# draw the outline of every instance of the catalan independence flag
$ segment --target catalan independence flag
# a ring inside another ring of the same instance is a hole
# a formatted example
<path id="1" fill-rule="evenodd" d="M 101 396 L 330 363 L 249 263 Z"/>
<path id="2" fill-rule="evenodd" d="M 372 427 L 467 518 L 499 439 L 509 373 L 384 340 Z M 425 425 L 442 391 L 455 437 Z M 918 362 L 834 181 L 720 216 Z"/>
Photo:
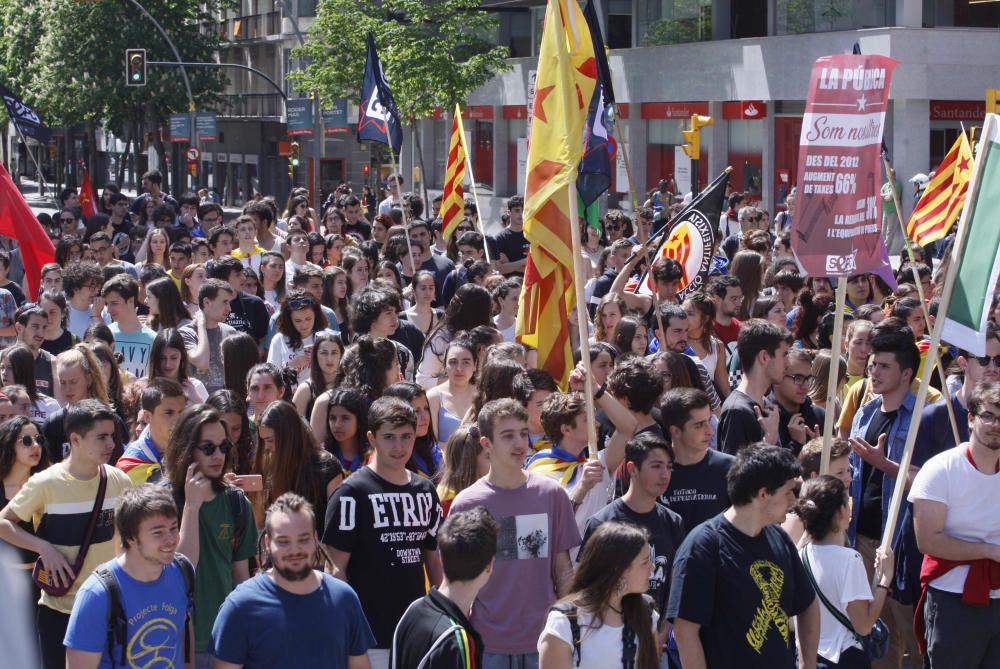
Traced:
<path id="1" fill-rule="evenodd" d="M 453 120 L 442 200 L 441 210 L 442 222 L 442 233 L 445 240 L 449 240 L 464 215 L 464 200 L 463 183 L 465 175 L 467 151 L 465 145 L 465 137 L 460 107 L 456 104 Z"/>
<path id="2" fill-rule="evenodd" d="M 965 199 L 973 163 L 973 155 L 966 135 L 962 132 L 938 168 L 934 177 L 928 184 L 907 224 L 906 231 L 907 237 L 922 246 L 945 237 L 957 218 L 961 206 Z"/>
<path id="3" fill-rule="evenodd" d="M 593 42 L 577 0 L 548 0 L 538 62 L 527 163 L 524 216 L 524 232 L 530 247 L 516 325 L 517 338 L 524 344 L 538 349 L 541 364 L 565 389 L 573 363 L 570 347 L 568 313 L 575 305 L 573 277 L 574 258 L 571 227 L 579 222 L 570 219 L 570 197 L 576 197 L 574 185 L 583 151 L 583 131 L 597 79 Z"/>

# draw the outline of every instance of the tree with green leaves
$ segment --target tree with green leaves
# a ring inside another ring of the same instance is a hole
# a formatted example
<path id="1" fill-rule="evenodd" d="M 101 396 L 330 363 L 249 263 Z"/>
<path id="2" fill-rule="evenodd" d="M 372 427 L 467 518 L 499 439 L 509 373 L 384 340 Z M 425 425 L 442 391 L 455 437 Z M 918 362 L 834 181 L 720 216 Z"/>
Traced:
<path id="1" fill-rule="evenodd" d="M 50 125 L 70 125 L 84 121 L 88 129 L 92 165 L 95 153 L 94 129 L 100 125 L 118 135 L 141 139 L 145 130 L 152 133 L 160 156 L 165 154 L 159 131 L 171 114 L 188 111 L 188 101 L 178 67 L 149 67 L 147 87 L 125 86 L 125 49 L 146 48 L 148 61 L 175 61 L 173 53 L 158 31 L 128 0 L 93 0 L 86 2 L 43 0 L 26 3 L 19 0 L 0 0 L 0 25 L 5 35 L 15 36 L 0 48 L 0 77 L 13 82 L 26 101 L 36 109 Z M 211 61 L 221 45 L 215 17 L 232 3 L 228 0 L 139 0 L 161 24 L 179 49 L 182 59 L 195 62 Z M 212 69 L 188 69 L 195 103 L 206 107 L 215 101 L 225 82 L 223 72 Z"/>
<path id="2" fill-rule="evenodd" d="M 369 32 L 374 35 L 379 54 L 401 115 L 410 121 L 430 116 L 438 106 L 449 111 L 455 104 L 465 104 L 470 93 L 507 68 L 508 48 L 496 45 L 497 20 L 483 11 L 479 0 L 320 0 L 317 17 L 305 46 L 293 52 L 293 56 L 309 60 L 305 70 L 289 76 L 297 81 L 300 91 L 319 92 L 321 99 L 359 98 L 366 55 L 366 37 Z"/>

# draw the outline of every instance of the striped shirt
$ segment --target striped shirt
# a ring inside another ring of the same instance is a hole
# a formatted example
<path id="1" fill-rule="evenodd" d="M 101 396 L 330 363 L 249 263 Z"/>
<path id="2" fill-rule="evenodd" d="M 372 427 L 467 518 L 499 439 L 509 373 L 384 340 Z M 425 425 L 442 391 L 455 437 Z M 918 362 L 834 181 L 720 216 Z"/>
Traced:
<path id="1" fill-rule="evenodd" d="M 33 522 L 37 536 L 49 542 L 64 555 L 71 565 L 77 556 L 97 494 L 100 477 L 96 476 L 86 481 L 76 479 L 68 472 L 68 461 L 56 464 L 32 476 L 10 502 L 8 506 L 21 520 Z M 103 505 L 86 558 L 73 586 L 66 595 L 56 598 L 42 591 L 41 604 L 62 613 L 71 614 L 76 592 L 96 567 L 115 557 L 117 550 L 114 522 L 114 510 L 117 497 L 133 483 L 125 473 L 108 465 L 104 465 L 107 472 L 107 487 Z"/>

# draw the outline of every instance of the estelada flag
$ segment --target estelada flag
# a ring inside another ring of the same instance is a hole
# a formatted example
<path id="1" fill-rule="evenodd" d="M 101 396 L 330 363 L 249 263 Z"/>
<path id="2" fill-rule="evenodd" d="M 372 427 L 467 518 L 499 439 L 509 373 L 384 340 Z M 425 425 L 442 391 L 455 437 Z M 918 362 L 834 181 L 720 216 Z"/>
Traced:
<path id="1" fill-rule="evenodd" d="M 524 216 L 524 234 L 530 244 L 523 289 L 520 294 L 516 330 L 519 341 L 538 350 L 540 364 L 565 388 L 574 363 L 570 348 L 568 312 L 575 306 L 574 275 L 575 255 L 573 250 L 571 226 L 579 224 L 569 216 L 578 166 L 583 153 L 583 131 L 587 114 L 587 107 L 596 85 L 596 68 L 592 39 L 577 0 L 548 0 L 538 60 L 535 91 L 532 108 L 532 127 L 527 162 Z"/>
<path id="2" fill-rule="evenodd" d="M 54 261 L 54 246 L 37 218 L 12 180 L 6 169 L 0 163 L 0 234 L 18 240 L 29 288 L 29 297 L 33 299 L 39 293 L 41 270 L 44 265 Z"/>
<path id="3" fill-rule="evenodd" d="M 928 184 L 909 220 L 906 229 L 907 237 L 922 246 L 945 237 L 956 220 L 967 193 L 973 161 L 973 156 L 966 134 L 962 132 L 939 166 L 934 177 Z"/>
<path id="4" fill-rule="evenodd" d="M 94 215 L 97 211 L 96 202 L 97 202 L 95 194 L 87 167 L 83 164 L 83 178 L 79 200 L 83 216 L 88 218 Z"/>
<path id="5" fill-rule="evenodd" d="M 460 107 L 456 105 L 453 118 L 445 180 L 442 198 L 441 212 L 442 222 L 442 234 L 445 240 L 449 240 L 462 219 L 464 215 L 464 198 L 463 183 L 465 175 L 467 151 L 465 145 L 465 137 Z"/>
<path id="6" fill-rule="evenodd" d="M 716 225 L 725 206 L 725 193 L 732 168 L 728 168 L 720 175 L 667 224 L 666 233 L 647 269 L 636 286 L 635 293 L 652 295 L 655 289 L 649 269 L 662 257 L 669 257 L 680 263 L 683 271 L 677 295 L 679 300 L 683 300 L 688 294 L 701 290 L 712 264 Z"/>
<path id="7" fill-rule="evenodd" d="M 388 145 L 397 157 L 401 148 L 403 134 L 396 106 L 375 47 L 374 36 L 369 32 L 367 39 L 367 57 L 363 81 L 358 130 L 358 139 L 373 141 Z"/>

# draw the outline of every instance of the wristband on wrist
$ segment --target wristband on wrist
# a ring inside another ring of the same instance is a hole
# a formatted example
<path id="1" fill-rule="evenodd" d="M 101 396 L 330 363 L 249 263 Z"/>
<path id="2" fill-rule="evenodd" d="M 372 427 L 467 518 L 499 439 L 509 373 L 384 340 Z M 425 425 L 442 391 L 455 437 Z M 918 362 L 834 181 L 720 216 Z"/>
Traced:
<path id="1" fill-rule="evenodd" d="M 599 400 L 603 396 L 606 391 L 607 384 L 603 382 L 594 395 L 594 400 Z"/>

